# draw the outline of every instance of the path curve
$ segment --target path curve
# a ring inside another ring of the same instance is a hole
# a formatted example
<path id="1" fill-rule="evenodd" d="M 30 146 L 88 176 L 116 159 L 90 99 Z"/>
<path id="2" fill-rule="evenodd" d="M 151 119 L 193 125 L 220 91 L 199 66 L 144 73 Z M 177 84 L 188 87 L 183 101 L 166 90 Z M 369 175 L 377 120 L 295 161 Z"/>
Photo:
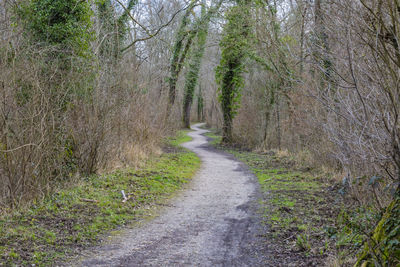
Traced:
<path id="1" fill-rule="evenodd" d="M 182 145 L 194 152 L 202 159 L 202 164 L 200 169 L 193 179 L 189 188 L 182 192 L 160 216 L 138 228 L 127 230 L 117 243 L 103 245 L 96 250 L 96 254 L 80 262 L 80 266 L 258 266 L 255 251 L 257 232 L 255 228 L 257 224 L 254 206 L 258 189 L 256 179 L 243 165 L 228 154 L 220 152 L 208 146 L 207 137 L 202 135 L 208 131 L 200 128 L 202 124 L 197 124 L 191 127 L 194 131 L 187 134 L 194 139 Z"/>

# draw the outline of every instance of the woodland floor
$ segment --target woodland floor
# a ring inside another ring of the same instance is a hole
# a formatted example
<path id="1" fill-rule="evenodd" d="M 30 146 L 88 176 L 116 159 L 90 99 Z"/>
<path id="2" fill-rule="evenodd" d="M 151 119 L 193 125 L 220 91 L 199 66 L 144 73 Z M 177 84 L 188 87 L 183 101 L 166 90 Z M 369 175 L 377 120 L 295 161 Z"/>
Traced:
<path id="1" fill-rule="evenodd" d="M 329 187 L 329 183 L 308 167 L 300 167 L 288 156 L 271 151 L 261 154 L 217 145 L 220 137 L 195 125 L 189 135 L 193 140 L 182 144 L 193 153 L 184 152 L 175 144 L 164 147 L 164 155 L 155 165 L 140 171 L 129 170 L 90 180 L 86 184 L 69 191 L 57 194 L 44 205 L 34 208 L 30 212 L 3 218 L 1 224 L 0 251 L 6 266 L 29 264 L 67 266 L 323 266 L 335 252 L 334 237 L 336 233 L 335 222 L 339 212 L 337 188 Z M 185 190 L 171 194 L 191 177 L 198 164 L 193 158 L 195 152 L 202 162 L 200 169 L 187 185 Z M 102 244 L 92 247 L 93 242 L 98 244 L 99 235 L 117 227 L 124 226 L 107 237 L 102 237 Z M 133 197 L 123 204 L 120 200 L 120 189 L 124 189 Z M 66 263 L 59 260 L 73 254 L 78 255 Z M 151 202 L 162 208 L 153 210 Z M 97 202 L 84 202 L 86 198 Z"/>
<path id="2" fill-rule="evenodd" d="M 127 230 L 106 244 L 88 251 L 86 256 L 74 265 L 83 266 L 265 266 L 263 260 L 267 254 L 261 249 L 265 246 L 261 243 L 259 216 L 257 212 L 259 191 L 257 179 L 247 168 L 244 164 L 236 160 L 229 154 L 214 149 L 208 145 L 207 139 L 203 134 L 208 131 L 200 129 L 195 124 L 193 132 L 189 133 L 193 140 L 182 145 L 188 149 L 196 153 L 202 161 L 201 167 L 186 189 L 167 205 L 165 209 L 154 219 L 140 226 Z"/>
<path id="3" fill-rule="evenodd" d="M 44 199 L 40 200 L 28 207 L 19 209 L 0 215 L 0 266 L 76 266 L 73 264 L 61 264 L 65 259 L 73 256 L 77 257 L 83 251 L 106 240 L 111 236 L 119 235 L 122 229 L 153 218 L 157 210 L 162 208 L 193 176 L 200 166 L 200 159 L 193 153 L 178 146 L 179 144 L 192 140 L 182 130 L 177 136 L 166 140 L 164 147 L 168 152 L 160 156 L 154 155 L 142 164 L 140 168 L 133 168 L 121 169 L 108 174 L 80 178 L 63 186 Z M 128 200 L 122 203 L 121 190 L 124 190 Z"/>
<path id="4" fill-rule="evenodd" d="M 183 145 L 198 155 L 203 162 L 200 170 L 182 194 L 176 197 L 160 215 L 150 222 L 129 230 L 107 244 L 94 249 L 80 262 L 80 266 L 324 266 L 335 254 L 335 222 L 339 213 L 341 200 L 337 193 L 337 188 L 331 187 L 327 181 L 309 168 L 302 166 L 297 166 L 291 157 L 270 151 L 266 153 L 259 154 L 243 150 L 218 146 L 219 137 L 208 131 L 200 129 L 200 125 L 194 125 L 195 132 L 188 133 L 194 140 Z"/>
<path id="5" fill-rule="evenodd" d="M 326 266 L 337 257 L 337 219 L 341 209 L 342 199 L 338 192 L 338 186 L 334 186 L 321 174 L 307 166 L 300 166 L 287 154 L 276 151 L 269 151 L 261 153 L 252 152 L 242 148 L 227 147 L 219 145 L 221 137 L 212 132 L 205 134 L 210 138 L 210 142 L 217 148 L 231 153 L 239 160 L 245 163 L 257 177 L 260 185 L 260 192 L 258 212 L 261 217 L 262 231 L 260 235 L 262 239 L 263 249 L 267 256 L 263 262 L 264 266 Z"/>

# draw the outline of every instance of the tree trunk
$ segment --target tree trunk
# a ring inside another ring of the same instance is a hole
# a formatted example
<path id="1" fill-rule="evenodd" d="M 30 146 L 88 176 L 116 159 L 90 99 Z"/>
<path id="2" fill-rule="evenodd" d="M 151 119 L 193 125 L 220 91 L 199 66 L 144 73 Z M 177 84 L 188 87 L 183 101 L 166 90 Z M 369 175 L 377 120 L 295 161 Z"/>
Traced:
<path id="1" fill-rule="evenodd" d="M 276 107 L 276 112 L 277 128 L 277 136 L 278 148 L 280 151 L 281 147 L 281 130 L 280 113 L 280 106 L 279 99 L 277 96 L 276 102 L 277 100 Z"/>
<path id="2" fill-rule="evenodd" d="M 186 100 L 184 106 L 183 110 L 184 114 L 183 113 L 183 118 L 184 128 L 186 128 L 190 129 L 190 118 L 191 106 L 191 102 L 187 101 Z"/>
<path id="3" fill-rule="evenodd" d="M 265 122 L 264 129 L 264 135 L 263 140 L 264 146 L 266 149 L 267 145 L 267 141 L 268 129 L 270 125 L 271 111 L 275 103 L 275 95 L 274 88 L 271 88 L 269 94 L 267 93 L 268 88 L 266 88 L 265 93 L 265 100 L 264 100 L 266 104 L 265 108 L 264 117 Z"/>
<path id="4" fill-rule="evenodd" d="M 354 267 L 383 266 L 400 266 L 400 229 L 399 225 L 400 219 L 400 191 L 398 188 L 394 199 L 386 209 L 382 218 L 375 229 L 371 238 L 365 242 L 363 251 L 359 256 L 357 261 Z"/>
<path id="5" fill-rule="evenodd" d="M 226 144 L 232 143 L 233 139 L 232 128 L 232 117 L 230 113 L 224 113 L 223 120 L 223 130 L 222 143 L 228 143 Z"/>
<path id="6" fill-rule="evenodd" d="M 301 25 L 300 42 L 300 75 L 304 74 L 303 73 L 304 63 L 304 44 L 305 26 L 305 19 L 307 11 L 307 7 L 304 7 L 304 12 L 303 10 L 301 15 L 302 17 Z"/>
<path id="7" fill-rule="evenodd" d="M 189 65 L 189 69 L 186 74 L 184 91 L 183 118 L 184 128 L 190 128 L 190 113 L 194 95 L 195 89 L 197 85 L 202 60 L 205 49 L 209 25 L 209 21 L 216 11 L 218 11 L 223 1 L 221 0 L 212 8 L 206 13 L 206 4 L 205 0 L 203 0 L 200 20 L 195 24 L 195 28 L 194 32 L 197 32 L 197 46 L 192 50 L 194 50 L 191 54 Z"/>
<path id="8" fill-rule="evenodd" d="M 224 36 L 220 43 L 220 47 L 222 48 L 220 64 L 216 69 L 216 79 L 220 87 L 220 98 L 223 115 L 223 132 L 222 143 L 232 143 L 233 139 L 232 132 L 232 121 L 239 107 L 241 92 L 240 92 L 244 84 L 242 75 L 245 69 L 245 59 L 248 55 L 249 43 L 248 39 L 251 31 L 251 26 L 249 18 L 250 8 L 250 1 L 246 0 L 238 0 L 236 6 L 231 7 L 226 16 L 227 23 L 224 26 Z"/>
<path id="9" fill-rule="evenodd" d="M 197 118 L 199 122 L 203 121 L 204 119 L 204 100 L 203 98 L 201 85 L 199 83 L 199 89 L 197 101 Z"/>
<path id="10" fill-rule="evenodd" d="M 168 114 L 175 101 L 176 95 L 176 84 L 178 79 L 179 73 L 188 49 L 191 43 L 191 40 L 187 40 L 185 48 L 184 46 L 184 42 L 188 34 L 187 29 L 187 25 L 189 22 L 189 17 L 191 13 L 197 2 L 197 0 L 192 0 L 189 5 L 186 11 L 181 20 L 180 25 L 175 38 L 175 42 L 173 48 L 173 54 L 170 65 L 169 90 L 169 99 L 167 107 L 167 114 Z"/>

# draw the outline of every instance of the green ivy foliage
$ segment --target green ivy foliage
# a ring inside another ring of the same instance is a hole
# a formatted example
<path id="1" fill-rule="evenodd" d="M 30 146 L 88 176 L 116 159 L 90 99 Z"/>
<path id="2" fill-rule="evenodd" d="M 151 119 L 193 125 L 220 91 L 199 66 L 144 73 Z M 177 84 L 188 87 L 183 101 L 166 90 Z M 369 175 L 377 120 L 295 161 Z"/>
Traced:
<path id="1" fill-rule="evenodd" d="M 192 12 L 198 1 L 199 0 L 192 0 L 189 5 L 181 19 L 179 27 L 177 31 L 174 43 L 172 49 L 172 56 L 170 66 L 170 77 L 168 78 L 169 88 L 169 102 L 168 106 L 169 108 L 174 104 L 176 96 L 176 84 L 178 80 L 178 77 L 189 48 L 195 35 L 193 32 L 188 31 L 187 27 L 190 22 L 190 16 Z M 186 46 L 184 44 L 186 40 Z"/>
<path id="2" fill-rule="evenodd" d="M 54 45 L 58 46 L 67 54 L 72 54 L 86 57 L 90 55 L 90 42 L 94 36 L 92 29 L 92 24 L 91 20 L 92 12 L 88 1 L 74 0 L 31 0 L 26 2 L 19 8 L 18 12 L 27 30 L 30 34 L 32 40 L 40 45 Z"/>
<path id="3" fill-rule="evenodd" d="M 224 127 L 227 131 L 228 136 L 224 136 L 225 141 L 229 142 L 231 138 L 230 135 L 232 121 L 236 114 L 240 106 L 241 90 L 244 86 L 244 79 L 242 75 L 245 71 L 245 60 L 250 54 L 250 45 L 252 41 L 251 35 L 250 12 L 249 1 L 238 1 L 237 5 L 230 8 L 226 16 L 226 22 L 223 33 L 223 37 L 220 43 L 220 46 L 222 50 L 220 63 L 216 70 L 216 80 L 219 86 L 219 100 L 221 103 L 224 119 Z"/>
<path id="4" fill-rule="evenodd" d="M 129 16 L 127 12 L 128 11 L 124 11 L 122 15 L 119 17 L 117 21 L 118 25 L 118 32 L 120 36 L 120 40 L 122 41 L 125 39 L 129 29 L 128 24 Z M 129 12 L 137 5 L 138 1 L 139 0 L 129 0 L 127 5 L 126 7 Z"/>
<path id="5" fill-rule="evenodd" d="M 201 62 L 205 51 L 205 47 L 208 33 L 209 23 L 211 19 L 219 9 L 223 1 L 221 0 L 212 7 L 206 12 L 206 8 L 205 1 L 202 2 L 201 17 L 194 24 L 194 29 L 193 31 L 197 32 L 197 44 L 192 49 L 188 66 L 188 70 L 186 74 L 185 81 L 184 91 L 183 110 L 183 119 L 184 127 L 190 128 L 190 111 L 193 100 L 194 92 L 197 85 L 201 66 Z"/>
<path id="6" fill-rule="evenodd" d="M 106 57 L 112 58 L 116 62 L 122 55 L 123 46 L 129 31 L 129 13 L 137 4 L 138 0 L 129 0 L 122 14 L 118 17 L 117 13 L 113 4 L 111 0 L 96 0 L 97 14 L 97 18 L 100 25 L 100 29 L 98 39 L 101 40 L 100 49 L 100 54 L 103 58 Z"/>
<path id="7" fill-rule="evenodd" d="M 400 217 L 400 195 L 398 191 L 394 199 L 386 209 L 382 218 L 376 227 L 370 239 L 366 240 L 363 251 L 359 256 L 357 262 L 354 266 L 356 267 L 371 266 L 400 266 L 400 227 L 399 223 Z"/>
<path id="8" fill-rule="evenodd" d="M 227 23 L 224 29 L 224 35 L 220 45 L 222 49 L 220 65 L 216 69 L 216 79 L 218 84 L 220 85 L 219 90 L 220 93 L 219 98 L 222 104 L 226 104 L 232 111 L 233 115 L 239 107 L 240 101 L 240 90 L 244 85 L 242 74 L 245 70 L 243 59 L 247 51 L 248 43 L 248 39 L 244 36 L 248 35 L 244 26 L 247 20 L 245 14 L 239 5 L 231 8 L 226 17 Z"/>

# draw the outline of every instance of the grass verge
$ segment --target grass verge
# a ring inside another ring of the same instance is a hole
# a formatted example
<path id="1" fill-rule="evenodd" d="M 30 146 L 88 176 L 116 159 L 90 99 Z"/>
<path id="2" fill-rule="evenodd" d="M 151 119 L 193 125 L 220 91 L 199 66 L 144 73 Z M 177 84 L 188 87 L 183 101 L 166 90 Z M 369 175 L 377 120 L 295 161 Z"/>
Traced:
<path id="1" fill-rule="evenodd" d="M 322 266 L 326 264 L 327 259 L 336 254 L 335 240 L 334 233 L 336 233 L 336 220 L 341 208 L 341 199 L 330 184 L 318 173 L 307 167 L 298 167 L 292 157 L 286 153 L 281 153 L 277 151 L 271 151 L 261 154 L 215 145 L 219 148 L 231 153 L 239 160 L 247 164 L 258 179 L 262 193 L 260 200 L 261 213 L 263 217 L 262 222 L 265 226 L 263 235 L 267 249 L 271 253 L 269 265 L 290 266 Z M 215 139 L 212 143 L 216 144 L 222 139 L 214 132 L 205 134 L 209 137 Z"/>
<path id="2" fill-rule="evenodd" d="M 195 154 L 178 146 L 180 144 L 191 140 L 183 130 L 174 137 L 167 140 L 165 146 L 167 152 L 150 160 L 140 169 L 127 169 L 119 170 L 109 174 L 84 178 L 75 186 L 56 192 L 40 203 L 36 203 L 26 210 L 15 211 L 11 214 L 5 214 L 0 216 L 0 266 L 26 266 L 34 264 L 38 266 L 47 266 L 66 257 L 75 251 L 97 242 L 103 234 L 115 228 L 144 218 L 149 212 L 150 207 L 162 204 L 187 182 L 188 182 L 200 166 L 200 160 Z M 121 190 L 124 190 L 127 200 L 123 203 Z"/>

